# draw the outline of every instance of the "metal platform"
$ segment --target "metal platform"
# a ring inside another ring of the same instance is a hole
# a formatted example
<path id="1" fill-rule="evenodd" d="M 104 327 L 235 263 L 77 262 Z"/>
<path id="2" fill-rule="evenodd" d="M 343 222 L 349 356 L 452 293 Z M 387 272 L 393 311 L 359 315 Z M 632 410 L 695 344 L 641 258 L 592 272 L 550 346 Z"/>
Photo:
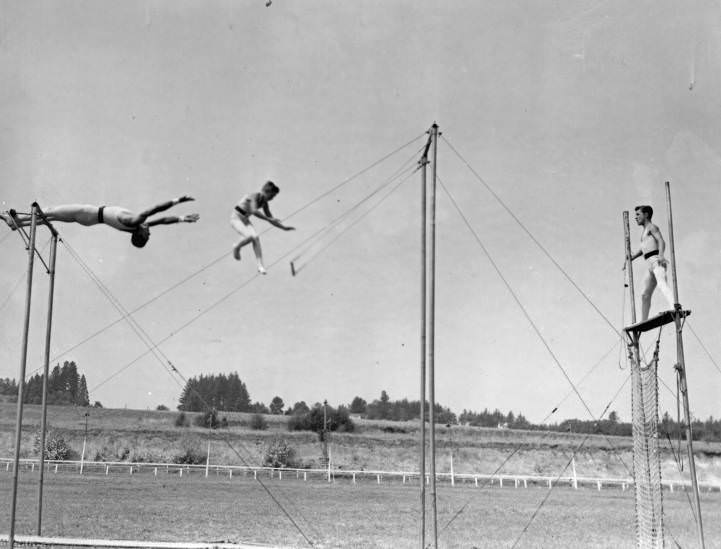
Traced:
<path id="1" fill-rule="evenodd" d="M 646 320 L 631 325 L 624 328 L 624 331 L 638 333 L 646 332 L 661 326 L 674 322 L 677 311 L 673 310 L 666 310 Z M 683 319 L 692 313 L 690 310 L 679 310 L 678 312 Z"/>

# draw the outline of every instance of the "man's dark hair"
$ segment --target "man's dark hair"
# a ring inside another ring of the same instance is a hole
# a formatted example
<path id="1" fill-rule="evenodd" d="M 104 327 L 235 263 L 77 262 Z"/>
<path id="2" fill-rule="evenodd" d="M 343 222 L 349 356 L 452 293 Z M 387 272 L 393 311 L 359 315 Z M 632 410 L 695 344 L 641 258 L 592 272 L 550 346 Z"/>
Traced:
<path id="1" fill-rule="evenodd" d="M 635 211 L 640 211 L 647 216 L 648 219 L 651 220 L 653 215 L 653 208 L 649 205 L 640 205 L 635 208 Z"/>
<path id="2" fill-rule="evenodd" d="M 263 191 L 270 192 L 277 194 L 279 193 L 279 189 L 277 185 L 273 182 L 269 180 L 263 185 Z"/>
<path id="3" fill-rule="evenodd" d="M 145 246 L 149 238 L 149 233 L 137 230 L 132 233 L 131 238 L 131 243 L 136 247 L 141 248 Z"/>

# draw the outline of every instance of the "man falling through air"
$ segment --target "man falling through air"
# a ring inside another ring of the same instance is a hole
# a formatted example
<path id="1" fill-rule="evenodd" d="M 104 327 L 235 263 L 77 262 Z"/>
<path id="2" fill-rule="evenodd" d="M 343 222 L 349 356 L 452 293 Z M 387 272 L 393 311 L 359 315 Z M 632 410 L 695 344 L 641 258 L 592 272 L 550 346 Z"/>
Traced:
<path id="1" fill-rule="evenodd" d="M 233 228 L 241 235 L 241 239 L 233 248 L 233 255 L 236 260 L 241 260 L 240 252 L 242 247 L 252 243 L 257 265 L 257 269 L 260 274 L 266 274 L 266 269 L 264 265 L 260 239 L 249 217 L 253 215 L 264 220 L 277 227 L 287 231 L 294 230 L 294 227 L 285 226 L 271 214 L 268 204 L 279 192 L 279 188 L 271 181 L 267 181 L 263 186 L 260 192 L 253 193 L 243 196 L 233 209 L 230 222 Z"/>
<path id="2" fill-rule="evenodd" d="M 140 248 L 144 247 L 150 236 L 150 227 L 154 225 L 196 222 L 200 217 L 196 213 L 183 216 L 169 216 L 148 220 L 149 217 L 181 203 L 194 200 L 191 196 L 182 196 L 137 213 L 118 206 L 101 206 L 78 204 L 63 205 L 49 208 L 43 211 L 47 220 L 51 222 L 72 222 L 87 226 L 99 224 L 104 224 L 121 231 L 131 233 L 131 241 L 133 245 Z M 11 211 L 0 213 L 0 217 L 14 230 L 18 227 L 28 226 L 31 222 L 31 214 L 21 214 Z"/>

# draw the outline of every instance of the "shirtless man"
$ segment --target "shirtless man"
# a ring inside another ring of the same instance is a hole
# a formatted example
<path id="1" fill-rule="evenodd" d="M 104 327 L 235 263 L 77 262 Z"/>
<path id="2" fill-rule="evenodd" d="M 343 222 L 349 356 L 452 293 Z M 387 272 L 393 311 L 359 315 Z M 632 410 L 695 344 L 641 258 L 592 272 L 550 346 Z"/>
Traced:
<path id="1" fill-rule="evenodd" d="M 177 204 L 195 200 L 191 197 L 186 195 L 160 204 L 136 214 L 124 208 L 115 206 L 100 206 L 75 204 L 56 206 L 42 211 L 49 222 L 74 222 L 86 226 L 104 224 L 121 231 L 131 233 L 131 241 L 134 246 L 141 248 L 147 243 L 150 235 L 149 227 L 163 224 L 186 223 L 196 222 L 199 218 L 199 214 L 191 214 L 180 217 L 176 216 L 163 217 L 148 221 L 147 218 L 155 214 L 166 210 Z M 8 212 L 1 212 L 0 217 L 14 230 L 18 227 L 28 226 L 31 222 L 31 214 L 16 214 L 15 209 Z"/>
<path id="2" fill-rule="evenodd" d="M 241 260 L 240 249 L 248 244 L 252 244 L 257 264 L 257 269 L 260 274 L 267 274 L 263 261 L 262 251 L 259 237 L 256 232 L 250 220 L 251 214 L 266 221 L 279 228 L 287 231 L 294 230 L 294 227 L 285 226 L 271 214 L 268 204 L 279 192 L 279 188 L 271 181 L 267 181 L 263 186 L 260 192 L 253 193 L 243 196 L 234 208 L 230 221 L 233 228 L 243 237 L 233 248 L 233 255 L 236 260 Z"/>
<path id="3" fill-rule="evenodd" d="M 667 262 L 664 258 L 665 242 L 658 227 L 650 221 L 654 211 L 648 204 L 635 207 L 635 219 L 638 225 L 643 227 L 639 251 L 631 255 L 631 261 L 642 255 L 646 261 L 646 269 L 643 282 L 642 305 L 642 321 L 648 319 L 651 302 L 651 297 L 657 285 L 668 302 L 670 309 L 675 309 L 673 292 L 668 285 L 666 275 Z"/>

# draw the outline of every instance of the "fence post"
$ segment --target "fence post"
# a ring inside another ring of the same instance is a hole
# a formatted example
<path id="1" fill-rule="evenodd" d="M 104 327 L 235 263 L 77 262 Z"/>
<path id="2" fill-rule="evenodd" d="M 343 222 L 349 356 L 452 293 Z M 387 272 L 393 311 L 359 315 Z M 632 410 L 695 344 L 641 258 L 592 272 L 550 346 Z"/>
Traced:
<path id="1" fill-rule="evenodd" d="M 474 477 L 475 486 L 478 487 L 478 478 L 479 477 L 475 476 Z"/>
<path id="2" fill-rule="evenodd" d="M 453 458 L 453 452 L 451 452 L 450 459 L 450 465 L 451 485 L 455 487 L 455 480 Z"/>
<path id="3" fill-rule="evenodd" d="M 158 470 L 156 466 L 154 469 L 154 476 L 157 477 Z"/>
<path id="4" fill-rule="evenodd" d="M 106 468 L 105 475 L 108 476 L 109 472 L 109 466 L 106 466 Z"/>
<path id="5" fill-rule="evenodd" d="M 354 485 L 356 482 L 356 474 L 355 471 L 352 475 L 352 481 Z"/>
<path id="6" fill-rule="evenodd" d="M 205 476 L 207 479 L 209 472 L 210 450 L 210 440 L 208 443 L 207 453 L 206 464 L 205 472 Z"/>
<path id="7" fill-rule="evenodd" d="M 303 478 L 304 476 L 304 481 L 307 481 L 307 472 L 304 471 Z"/>

